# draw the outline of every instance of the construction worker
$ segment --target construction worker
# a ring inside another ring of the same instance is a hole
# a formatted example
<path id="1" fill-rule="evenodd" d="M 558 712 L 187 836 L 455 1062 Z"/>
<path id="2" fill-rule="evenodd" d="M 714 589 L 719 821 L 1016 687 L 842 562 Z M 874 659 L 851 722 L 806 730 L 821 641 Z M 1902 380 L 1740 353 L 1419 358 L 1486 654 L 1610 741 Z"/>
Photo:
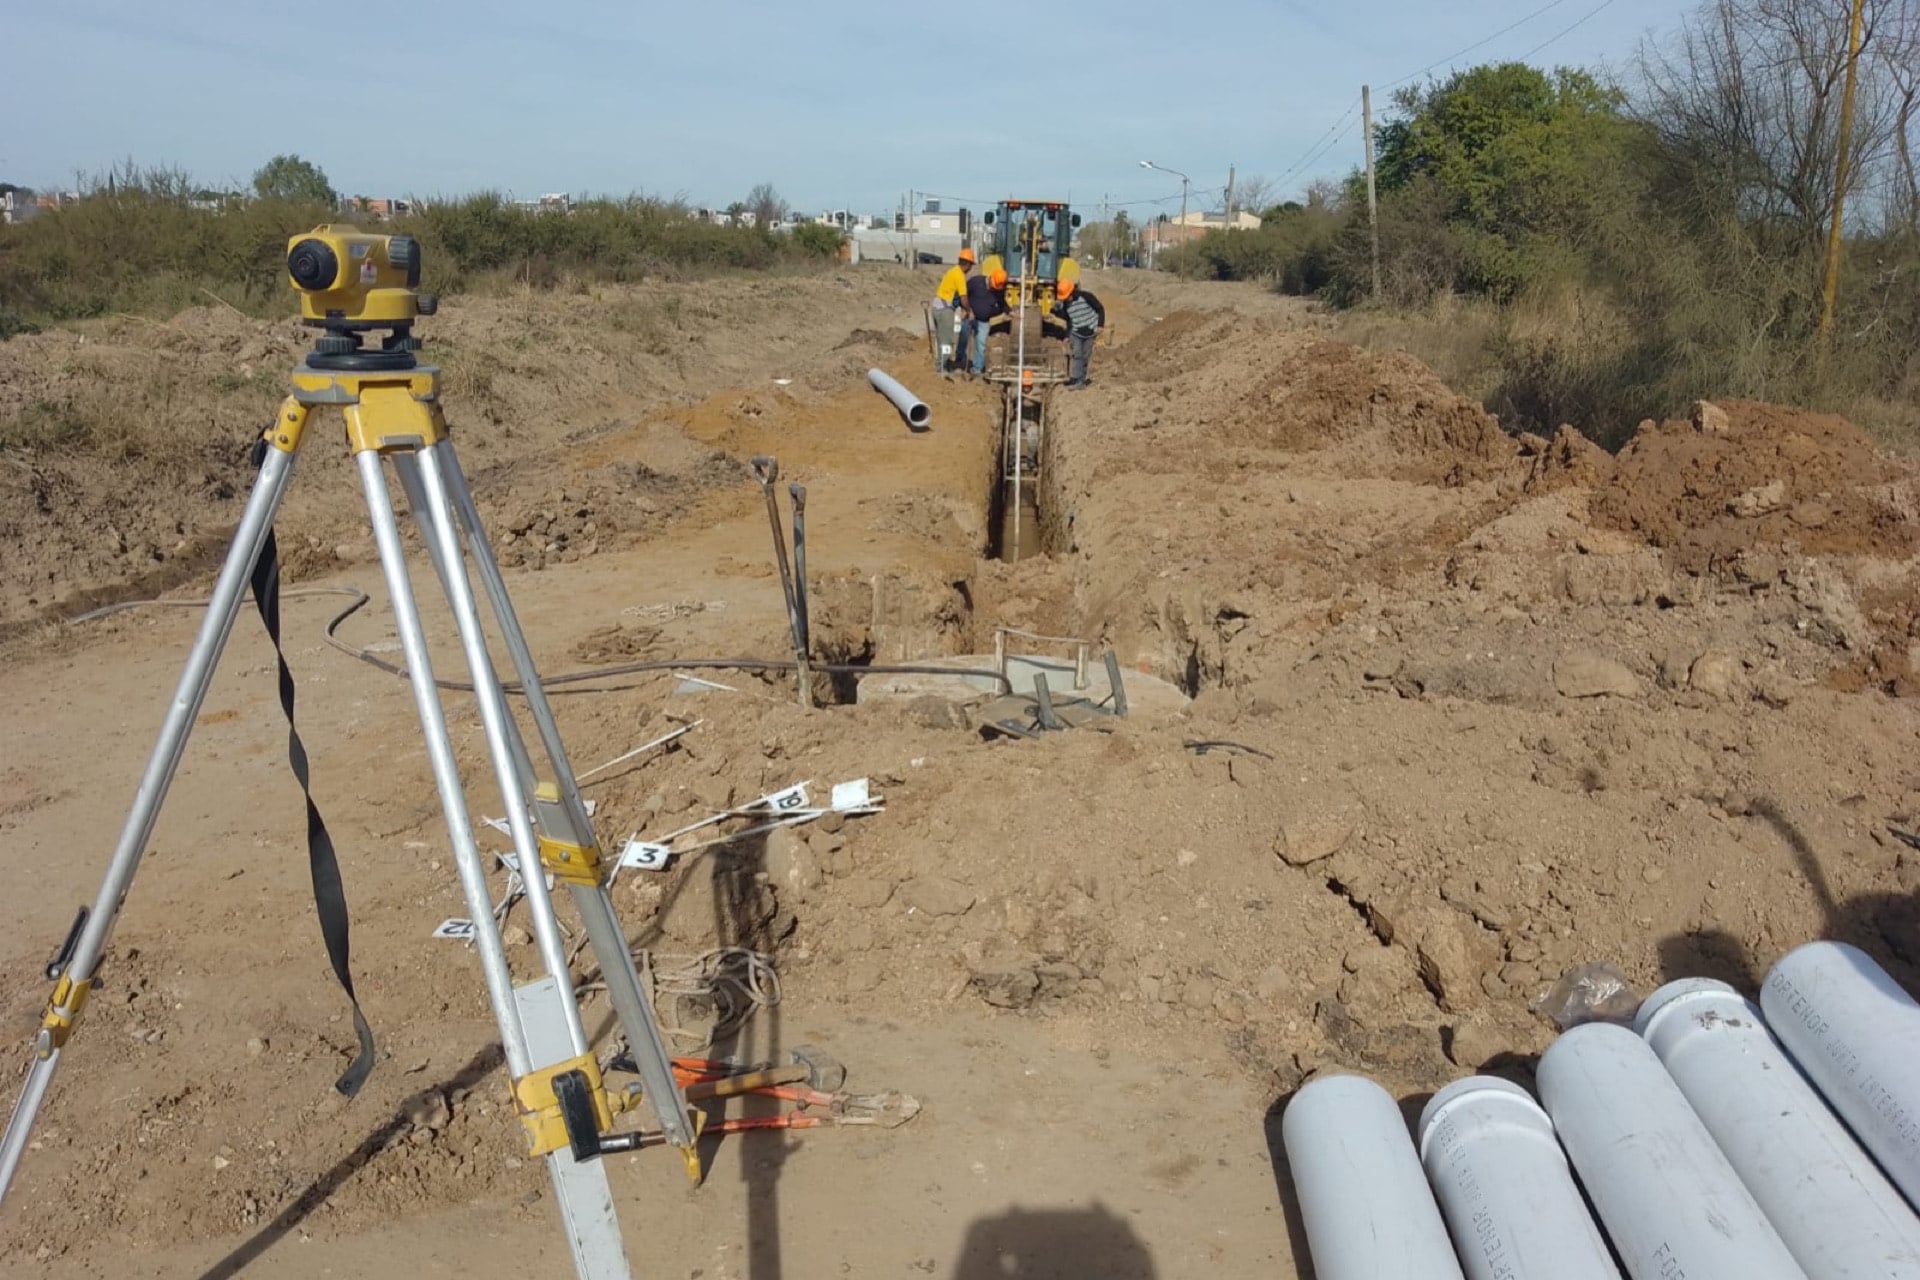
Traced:
<path id="1" fill-rule="evenodd" d="M 945 374 L 953 367 L 965 363 L 965 330 L 961 323 L 964 318 L 967 275 L 975 268 L 976 258 L 973 249 L 964 247 L 959 252 L 957 263 L 944 273 L 938 287 L 932 309 L 937 348 L 935 357 L 936 371 Z"/>
<path id="2" fill-rule="evenodd" d="M 1104 307 L 1096 295 L 1069 279 L 1061 279 L 1056 286 L 1056 301 L 1051 313 L 1063 320 L 1068 328 L 1070 358 L 1069 379 L 1065 385 L 1070 389 L 1084 388 L 1088 383 L 1088 367 L 1093 346 L 1106 321 Z"/>
<path id="3" fill-rule="evenodd" d="M 1002 268 L 996 267 L 987 275 L 975 274 L 968 279 L 966 299 L 968 323 L 973 345 L 972 356 L 972 374 L 976 377 L 984 376 L 986 372 L 990 323 L 1009 310 L 1004 296 L 1009 274 Z"/>

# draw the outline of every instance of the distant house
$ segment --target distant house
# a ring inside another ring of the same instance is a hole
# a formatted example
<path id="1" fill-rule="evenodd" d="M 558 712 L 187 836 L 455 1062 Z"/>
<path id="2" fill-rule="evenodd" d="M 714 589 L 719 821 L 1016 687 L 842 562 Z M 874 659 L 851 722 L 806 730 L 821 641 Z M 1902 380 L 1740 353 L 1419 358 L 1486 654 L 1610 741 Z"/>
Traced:
<path id="1" fill-rule="evenodd" d="M 1256 230 L 1263 224 L 1260 216 L 1238 209 L 1230 221 L 1224 212 L 1191 210 L 1183 217 L 1176 214 L 1163 221 L 1155 220 L 1142 228 L 1142 242 L 1149 252 L 1196 238 L 1214 230 Z"/>
<path id="2" fill-rule="evenodd" d="M 515 206 L 528 212 L 568 214 L 571 212 L 571 199 L 568 193 L 550 193 L 533 200 L 518 200 L 513 202 Z"/>
<path id="3" fill-rule="evenodd" d="M 359 219 L 377 222 L 386 221 L 413 213 L 415 209 L 412 200 L 378 197 L 355 196 L 341 200 L 341 211 Z"/>
<path id="4" fill-rule="evenodd" d="M 0 223 L 12 224 L 29 220 L 41 211 L 41 205 L 34 192 L 26 188 L 15 188 L 0 195 Z"/>

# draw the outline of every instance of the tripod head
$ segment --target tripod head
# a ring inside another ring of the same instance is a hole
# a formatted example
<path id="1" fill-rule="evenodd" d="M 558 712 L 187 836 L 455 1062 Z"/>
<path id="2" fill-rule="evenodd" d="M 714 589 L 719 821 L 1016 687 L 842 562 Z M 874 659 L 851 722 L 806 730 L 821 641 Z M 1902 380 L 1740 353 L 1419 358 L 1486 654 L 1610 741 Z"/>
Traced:
<path id="1" fill-rule="evenodd" d="M 323 330 L 307 360 L 313 368 L 369 372 L 408 369 L 417 364 L 413 354 L 422 344 L 410 334 L 415 318 L 435 314 L 437 298 L 417 292 L 421 271 L 421 248 L 415 237 L 366 234 L 350 224 L 327 224 L 289 240 L 287 266 L 290 280 L 300 297 L 304 324 Z M 367 335 L 387 331 L 378 348 L 365 345 Z"/>

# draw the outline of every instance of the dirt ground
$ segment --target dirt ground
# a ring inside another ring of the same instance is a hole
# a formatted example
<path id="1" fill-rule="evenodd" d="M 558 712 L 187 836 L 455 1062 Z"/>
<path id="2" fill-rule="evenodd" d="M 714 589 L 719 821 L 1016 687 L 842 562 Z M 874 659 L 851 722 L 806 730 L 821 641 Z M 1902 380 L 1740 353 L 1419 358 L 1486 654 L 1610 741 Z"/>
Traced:
<path id="1" fill-rule="evenodd" d="M 1782 951 L 1820 934 L 1860 943 L 1907 981 L 1920 975 L 1920 857 L 1898 839 L 1920 809 L 1911 646 L 1920 629 L 1914 474 L 1844 422 L 1751 404 L 1703 404 L 1688 421 L 1645 425 L 1616 460 L 1578 437 L 1514 437 L 1413 360 L 1331 342 L 1324 319 L 1258 290 L 1090 272 L 1116 321 L 1089 390 L 1051 400 L 1039 499 L 1045 555 L 1015 564 L 989 559 L 997 401 L 986 387 L 931 376 L 918 338 L 924 278 L 874 268 L 844 275 L 450 303 L 426 331 L 448 367 L 448 409 L 537 655 L 550 674 L 621 661 L 785 654 L 784 617 L 752 455 L 806 486 L 816 653 L 880 664 L 991 651 L 996 626 L 1087 638 L 1192 697 L 1184 708 L 1034 742 L 988 741 L 940 697 L 835 702 L 802 712 L 787 677 L 702 670 L 721 690 L 654 673 L 567 686 L 558 714 L 581 768 L 698 719 L 674 747 L 590 780 L 603 838 L 660 832 L 794 782 L 871 778 L 885 811 L 689 856 L 668 875 L 623 875 L 615 899 L 636 942 L 664 956 L 748 944 L 776 957 L 784 997 L 724 1048 L 754 1059 L 813 1042 L 847 1062 L 853 1088 L 907 1090 L 926 1108 L 905 1127 L 726 1138 L 697 1190 L 661 1152 L 616 1159 L 611 1174 L 637 1273 L 715 1277 L 1304 1275 L 1274 1109 L 1316 1070 L 1365 1070 L 1409 1101 L 1483 1067 L 1524 1079 L 1554 1030 L 1535 1006 L 1572 965 L 1610 961 L 1641 989 L 1704 973 L 1748 988 Z M 463 911 L 405 684 L 322 643 L 337 597 L 288 600 L 302 726 L 354 909 L 354 966 L 383 1059 L 359 1100 L 331 1093 L 354 1041 L 313 925 L 300 818 L 265 638 L 242 618 L 0 1229 L 0 1270 L 58 1277 L 397 1276 L 567 1270 L 544 1172 L 518 1159 L 493 1032 L 472 955 L 431 931 Z M 108 402 L 181 423 L 166 444 L 0 460 L 6 743 L 0 750 L 0 1021 L 24 1048 L 46 994 L 41 970 L 79 902 L 91 898 L 195 624 L 190 609 L 142 609 L 75 626 L 57 620 L 100 600 L 198 592 L 244 492 L 247 427 L 268 413 L 299 334 L 208 310 L 162 326 L 125 320 L 0 343 L 0 413 L 87 416 Z M 341 635 L 380 654 L 396 647 L 341 449 L 314 447 L 280 527 L 299 586 L 360 586 L 376 596 Z M 495 812 L 476 713 L 458 694 L 447 703 L 478 814 Z M 933 406 L 933 430 L 911 434 L 861 375 L 886 366 Z M 427 610 L 439 672 L 459 674 L 443 613 Z"/>

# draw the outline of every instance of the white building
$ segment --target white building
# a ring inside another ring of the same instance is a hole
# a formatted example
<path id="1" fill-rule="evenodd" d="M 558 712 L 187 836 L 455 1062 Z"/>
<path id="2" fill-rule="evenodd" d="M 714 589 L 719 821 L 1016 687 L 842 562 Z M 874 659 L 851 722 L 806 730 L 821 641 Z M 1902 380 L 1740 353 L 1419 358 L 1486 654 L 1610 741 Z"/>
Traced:
<path id="1" fill-rule="evenodd" d="M 0 193 L 0 223 L 17 223 L 29 220 L 41 211 L 34 191 L 24 188 L 17 188 L 5 193 Z"/>

